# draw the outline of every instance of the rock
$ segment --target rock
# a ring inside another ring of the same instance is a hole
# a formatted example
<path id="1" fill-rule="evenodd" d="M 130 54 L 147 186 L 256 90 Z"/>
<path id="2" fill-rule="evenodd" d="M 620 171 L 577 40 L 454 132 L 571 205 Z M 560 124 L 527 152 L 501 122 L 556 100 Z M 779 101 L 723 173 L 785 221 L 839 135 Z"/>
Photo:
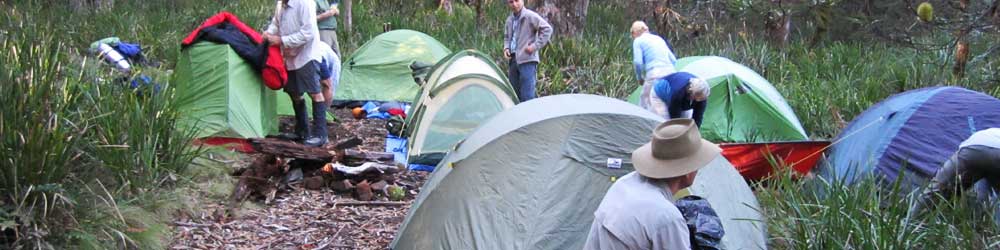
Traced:
<path id="1" fill-rule="evenodd" d="M 335 191 L 340 192 L 348 192 L 354 189 L 354 185 L 347 179 L 343 179 L 345 180 L 335 181 L 331 184 L 331 188 Z"/>
<path id="2" fill-rule="evenodd" d="M 371 201 L 374 197 L 371 187 L 367 180 L 364 180 L 355 187 L 355 192 L 357 200 L 362 201 Z"/>
<path id="3" fill-rule="evenodd" d="M 289 183 L 289 184 L 298 182 L 298 181 L 302 180 L 303 176 L 303 171 L 299 168 L 295 168 L 288 172 L 288 173 L 285 178 L 285 183 Z"/>
<path id="4" fill-rule="evenodd" d="M 313 190 L 317 190 L 321 189 L 324 185 L 324 181 L 322 177 L 323 176 L 314 176 L 306 178 L 303 181 L 304 187 L 307 189 Z"/>
<path id="5" fill-rule="evenodd" d="M 374 183 L 375 184 L 371 184 L 371 188 L 373 191 L 377 191 L 387 197 L 388 197 L 388 193 L 386 189 L 388 187 L 388 183 L 386 181 L 382 180 Z"/>

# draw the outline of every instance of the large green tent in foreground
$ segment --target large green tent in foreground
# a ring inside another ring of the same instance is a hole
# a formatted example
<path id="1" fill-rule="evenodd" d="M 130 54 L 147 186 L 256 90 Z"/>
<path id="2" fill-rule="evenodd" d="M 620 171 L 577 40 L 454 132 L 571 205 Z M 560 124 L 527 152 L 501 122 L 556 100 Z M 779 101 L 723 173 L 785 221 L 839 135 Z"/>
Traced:
<path id="1" fill-rule="evenodd" d="M 228 137 L 247 138 L 262 137 L 277 131 L 276 106 L 276 92 L 267 88 L 255 70 L 232 50 L 229 45 L 206 42 L 199 42 L 183 49 L 179 57 L 172 81 L 177 89 L 176 98 L 181 114 L 178 126 L 185 128 L 197 128 L 196 138 L 207 137 Z"/>
<path id="2" fill-rule="evenodd" d="M 798 118 L 782 96 L 769 82 L 751 69 L 725 58 L 714 56 L 684 57 L 676 62 L 676 70 L 688 72 L 706 80 L 711 87 L 711 93 L 701 129 L 705 139 L 715 142 L 761 142 L 784 141 L 800 141 L 808 138 Z M 638 105 L 641 86 L 628 97 L 629 102 Z"/>
<path id="3" fill-rule="evenodd" d="M 451 53 L 449 49 L 435 39 L 421 32 L 406 29 L 391 31 L 378 35 L 360 47 L 348 58 L 343 62 L 340 81 L 334 100 L 364 100 L 413 102 L 421 90 L 413 78 L 410 65 L 415 62 L 421 62 L 427 64 L 434 64 Z"/>
<path id="4" fill-rule="evenodd" d="M 580 249 L 584 244 L 594 217 L 593 213 L 615 179 L 633 171 L 630 159 L 630 152 L 649 141 L 653 128 L 664 120 L 636 106 L 608 97 L 575 94 L 549 96 L 522 103 L 498 114 L 477 128 L 439 163 L 423 187 L 391 244 L 391 249 L 401 250 L 418 249 Z M 706 198 L 716 210 L 726 231 L 723 241 L 723 249 L 766 249 L 766 228 L 753 193 L 735 169 L 721 155 L 699 172 L 689 192 Z M 607 162 L 621 160 L 620 166 Z"/>

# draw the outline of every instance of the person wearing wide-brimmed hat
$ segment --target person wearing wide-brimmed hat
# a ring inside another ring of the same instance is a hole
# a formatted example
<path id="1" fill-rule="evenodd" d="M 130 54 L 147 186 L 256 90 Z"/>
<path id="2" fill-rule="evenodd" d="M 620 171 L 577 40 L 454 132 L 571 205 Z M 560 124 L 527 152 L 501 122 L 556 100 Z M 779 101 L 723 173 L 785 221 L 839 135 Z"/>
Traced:
<path id="1" fill-rule="evenodd" d="M 691 249 L 690 234 L 684 217 L 672 201 L 673 194 L 692 185 L 698 170 L 708 164 L 719 155 L 720 148 L 712 143 L 702 139 L 695 123 L 692 119 L 673 119 L 658 125 L 654 131 L 650 142 L 633 151 L 631 159 L 636 171 L 628 174 L 617 180 L 608 191 L 594 214 L 595 218 L 592 224 L 584 249 Z"/>

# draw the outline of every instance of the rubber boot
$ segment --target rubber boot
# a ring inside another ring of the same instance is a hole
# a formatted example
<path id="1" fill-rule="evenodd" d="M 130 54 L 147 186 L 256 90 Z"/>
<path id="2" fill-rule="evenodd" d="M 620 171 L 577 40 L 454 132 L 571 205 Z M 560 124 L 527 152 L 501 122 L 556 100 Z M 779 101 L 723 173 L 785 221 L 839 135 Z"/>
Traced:
<path id="1" fill-rule="evenodd" d="M 301 100 L 296 101 L 292 99 L 293 109 L 295 113 L 295 126 L 294 130 L 299 140 L 305 140 L 309 138 L 309 133 L 310 129 L 309 124 L 309 117 L 306 108 L 305 100 Z"/>
<path id="2" fill-rule="evenodd" d="M 313 123 L 311 136 L 304 144 L 309 145 L 307 146 L 321 147 L 328 142 L 328 137 L 326 115 L 328 107 L 326 106 L 326 102 L 313 102 L 313 108 L 312 112 L 313 118 Z"/>

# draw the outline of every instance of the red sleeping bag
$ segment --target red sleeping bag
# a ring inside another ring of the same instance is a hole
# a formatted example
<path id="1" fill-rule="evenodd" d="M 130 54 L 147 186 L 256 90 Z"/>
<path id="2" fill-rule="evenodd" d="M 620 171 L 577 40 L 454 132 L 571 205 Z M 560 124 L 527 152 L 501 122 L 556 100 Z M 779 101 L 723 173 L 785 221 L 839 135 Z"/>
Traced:
<path id="1" fill-rule="evenodd" d="M 288 76 L 279 46 L 268 46 L 266 51 L 259 59 L 265 61 L 261 62 L 253 62 L 250 64 L 261 65 L 259 69 L 263 80 L 266 86 L 271 89 L 277 90 L 282 88 L 288 80 Z M 261 35 L 243 23 L 234 15 L 228 12 L 221 12 L 204 21 L 200 26 L 189 34 L 182 42 L 182 46 L 188 46 L 199 40 L 202 30 L 211 27 L 224 23 L 228 23 L 236 28 L 241 32 L 255 44 L 249 46 L 260 45 L 263 41 Z M 246 45 L 229 44 L 232 46 L 244 46 Z M 251 61 L 256 59 L 249 59 L 240 55 L 246 60 Z"/>

